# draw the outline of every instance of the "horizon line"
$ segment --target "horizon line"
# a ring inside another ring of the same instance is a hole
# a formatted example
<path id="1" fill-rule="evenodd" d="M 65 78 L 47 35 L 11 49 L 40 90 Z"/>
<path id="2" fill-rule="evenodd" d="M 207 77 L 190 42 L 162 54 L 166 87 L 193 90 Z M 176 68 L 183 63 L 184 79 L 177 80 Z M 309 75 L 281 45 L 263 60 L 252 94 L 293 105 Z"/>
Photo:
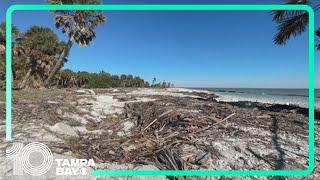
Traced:
<path id="1" fill-rule="evenodd" d="M 186 86 L 177 86 L 173 88 L 185 88 L 190 89 L 194 88 L 199 89 L 303 89 L 308 90 L 308 87 L 208 87 Z M 320 87 L 316 87 L 318 88 L 313 88 L 316 90 L 320 90 Z"/>

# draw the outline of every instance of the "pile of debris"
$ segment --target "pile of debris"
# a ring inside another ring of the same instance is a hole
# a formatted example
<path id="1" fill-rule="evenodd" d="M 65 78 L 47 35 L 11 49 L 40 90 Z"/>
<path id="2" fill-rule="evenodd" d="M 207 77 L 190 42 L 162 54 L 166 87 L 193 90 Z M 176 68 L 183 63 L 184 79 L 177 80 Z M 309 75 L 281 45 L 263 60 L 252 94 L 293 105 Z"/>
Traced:
<path id="1" fill-rule="evenodd" d="M 114 117 L 113 123 L 95 128 L 104 128 L 108 130 L 106 134 L 90 134 L 69 140 L 70 145 L 68 149 L 78 156 L 84 158 L 92 158 L 99 163 L 113 162 L 150 165 L 154 165 L 160 169 L 176 170 L 189 169 L 219 169 L 228 168 L 233 169 L 261 167 L 263 169 L 280 169 L 285 168 L 278 165 L 279 161 L 287 161 L 289 167 L 296 167 L 307 162 L 307 154 L 299 160 L 298 164 L 290 162 L 295 156 L 289 158 L 285 160 L 279 157 L 278 149 L 271 147 L 276 145 L 274 137 L 283 130 L 296 133 L 303 137 L 307 137 L 307 118 L 302 114 L 264 110 L 250 107 L 250 108 L 239 107 L 232 104 L 216 102 L 213 96 L 208 98 L 208 94 L 192 94 L 201 98 L 163 96 L 157 97 L 155 101 L 125 103 L 124 113 Z M 291 148 L 296 148 L 292 141 L 282 142 Z M 301 143 L 302 148 L 307 148 L 307 144 Z M 225 161 L 234 158 L 234 160 Z"/>

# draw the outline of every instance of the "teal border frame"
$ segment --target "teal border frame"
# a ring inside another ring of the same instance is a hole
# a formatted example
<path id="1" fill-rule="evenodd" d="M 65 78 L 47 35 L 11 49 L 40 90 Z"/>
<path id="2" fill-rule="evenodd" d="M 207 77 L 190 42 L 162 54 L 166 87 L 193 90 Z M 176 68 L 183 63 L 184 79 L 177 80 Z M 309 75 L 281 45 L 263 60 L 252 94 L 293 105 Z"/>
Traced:
<path id="1" fill-rule="evenodd" d="M 309 111 L 309 134 L 308 139 L 309 159 L 308 168 L 303 170 L 94 170 L 92 174 L 94 176 L 306 176 L 312 173 L 315 166 L 314 157 L 314 11 L 310 6 L 304 5 L 120 5 L 116 4 L 110 5 L 21 5 L 13 5 L 8 8 L 6 14 L 6 48 L 6 74 L 6 141 L 12 141 L 12 56 L 11 36 L 12 24 L 12 14 L 16 11 L 43 10 L 47 11 L 50 10 L 110 10 L 115 11 L 119 10 L 124 11 L 135 11 L 139 10 L 152 11 L 189 11 L 212 10 L 218 11 L 239 10 L 254 11 L 287 10 L 300 10 L 307 11 L 309 15 L 309 37 L 309 45 L 308 49 L 309 53 L 308 75 Z"/>

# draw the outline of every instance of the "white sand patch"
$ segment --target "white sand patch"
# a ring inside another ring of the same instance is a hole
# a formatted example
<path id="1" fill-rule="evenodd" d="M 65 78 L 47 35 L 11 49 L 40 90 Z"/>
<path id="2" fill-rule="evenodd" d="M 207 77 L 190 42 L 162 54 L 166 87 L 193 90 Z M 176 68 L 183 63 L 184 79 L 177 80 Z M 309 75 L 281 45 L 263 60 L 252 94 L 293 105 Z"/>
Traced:
<path id="1" fill-rule="evenodd" d="M 259 169 L 261 168 L 270 169 L 269 165 L 267 164 L 263 161 L 259 160 L 261 162 L 257 162 L 258 160 L 254 155 L 247 150 L 247 147 L 249 147 L 257 153 L 264 157 L 268 155 L 273 154 L 275 150 L 267 148 L 266 147 L 265 145 L 261 144 L 254 144 L 248 140 L 229 138 L 228 139 L 221 141 L 212 141 L 211 144 L 216 149 L 220 152 L 219 159 L 212 161 L 212 169 L 232 169 L 233 167 L 229 165 L 234 165 L 237 167 L 252 167 L 258 165 L 259 165 Z"/>
<path id="2" fill-rule="evenodd" d="M 95 95 L 95 92 L 93 90 L 89 89 L 78 89 L 80 90 L 76 90 L 74 91 L 78 93 L 78 95 Z"/>
<path id="3" fill-rule="evenodd" d="M 148 102 L 158 100 L 154 98 L 142 97 L 136 97 L 135 100 L 136 98 L 135 102 Z"/>
<path id="4" fill-rule="evenodd" d="M 235 150 L 234 147 L 236 146 L 234 142 L 217 141 L 213 141 L 211 145 L 216 148 L 219 152 L 220 153 L 219 158 L 219 159 L 210 163 L 213 166 L 210 168 L 223 169 L 232 169 L 232 167 L 230 167 L 230 164 L 241 164 L 242 166 L 243 162 L 241 161 L 241 157 L 246 155 L 240 152 Z M 238 146 L 242 151 L 244 151 L 243 144 L 245 144 L 246 143 L 240 144 L 239 142 L 240 147 Z M 249 161 L 248 164 L 249 162 L 251 166 L 251 164 Z"/>
<path id="5" fill-rule="evenodd" d="M 57 134 L 65 135 L 70 136 L 78 137 L 78 135 L 75 130 L 75 129 L 70 126 L 69 125 L 62 122 L 58 122 L 60 123 L 56 123 L 54 126 L 50 127 L 50 130 L 56 133 Z"/>
<path id="6" fill-rule="evenodd" d="M 111 114 L 120 114 L 123 112 L 123 108 L 125 104 L 125 102 L 120 102 L 116 99 L 113 98 L 113 96 L 105 95 L 99 95 L 94 97 L 97 100 L 90 100 L 89 103 L 92 103 L 91 108 L 91 115 L 95 116 L 96 118 L 97 116 L 99 117 Z"/>
<path id="7" fill-rule="evenodd" d="M 86 134 L 90 134 L 88 133 L 93 134 L 102 134 L 103 132 L 103 130 L 95 130 L 91 131 L 87 130 L 87 128 L 83 126 L 75 126 L 77 127 L 72 127 L 77 131 L 78 131 L 80 135 Z"/>
<path id="8" fill-rule="evenodd" d="M 168 91 L 168 89 L 159 89 L 143 88 L 139 88 L 138 90 L 134 90 L 134 91 L 128 93 L 128 95 L 133 95 L 150 96 L 158 95 L 165 96 L 182 97 L 186 97 L 199 98 L 199 96 L 190 95 L 172 91 Z"/>
<path id="9" fill-rule="evenodd" d="M 269 131 L 267 131 L 261 128 L 249 127 L 244 126 L 240 126 L 234 125 L 234 127 L 238 128 L 238 129 L 246 132 L 253 135 L 269 136 L 270 136 L 273 134 Z"/>
<path id="10" fill-rule="evenodd" d="M 124 130 L 127 134 L 135 125 L 134 123 L 130 121 L 127 121 L 123 123 L 123 132 Z"/>
<path id="11" fill-rule="evenodd" d="M 83 124 L 86 124 L 87 122 L 87 120 L 83 117 L 82 117 L 78 114 L 66 112 L 63 114 L 63 117 L 68 118 L 74 120 Z"/>

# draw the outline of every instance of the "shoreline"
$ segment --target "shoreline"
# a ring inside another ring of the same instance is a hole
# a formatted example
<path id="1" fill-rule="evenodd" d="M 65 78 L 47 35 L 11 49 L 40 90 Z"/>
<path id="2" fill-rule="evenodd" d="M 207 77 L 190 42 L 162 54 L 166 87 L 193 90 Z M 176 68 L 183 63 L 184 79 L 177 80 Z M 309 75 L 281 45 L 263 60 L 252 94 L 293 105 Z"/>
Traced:
<path id="1" fill-rule="evenodd" d="M 194 92 L 198 92 L 218 95 L 220 97 L 216 98 L 217 101 L 226 102 L 245 102 L 262 103 L 272 105 L 282 105 L 293 106 L 297 106 L 301 108 L 309 108 L 308 104 L 308 100 L 307 102 L 298 102 L 297 100 L 291 99 L 293 98 L 289 96 L 285 99 L 284 96 L 279 96 L 279 98 L 274 98 L 278 96 L 265 95 L 265 97 L 258 97 L 254 95 L 246 94 L 249 96 L 244 96 L 236 93 L 232 93 L 216 92 L 202 89 L 184 88 L 170 88 L 173 89 L 177 89 L 172 91 L 181 92 L 189 92 L 187 93 Z M 320 102 L 316 101 L 314 103 L 315 109 L 319 110 L 320 104 Z"/>
<path id="2" fill-rule="evenodd" d="M 174 87 L 170 88 L 159 88 L 159 90 L 163 90 L 164 91 L 158 95 L 169 95 L 174 93 L 177 94 L 181 94 L 179 95 L 186 93 L 190 94 L 195 93 L 201 93 L 210 95 L 214 95 L 219 96 L 214 99 L 218 102 L 235 103 L 239 102 L 240 103 L 250 102 L 253 103 L 259 103 L 269 105 L 281 105 L 297 107 L 302 108 L 309 108 L 308 106 L 308 102 L 302 103 L 292 103 L 284 100 L 270 99 L 266 98 L 244 97 L 240 95 L 236 94 L 226 94 L 222 92 L 216 92 L 203 89 L 186 88 L 180 87 Z M 155 88 L 132 88 L 135 89 L 137 90 L 132 94 L 142 94 L 138 91 L 144 90 L 145 92 L 141 93 L 148 95 L 149 92 L 150 96 L 152 94 L 151 90 Z M 315 100 L 314 105 L 316 111 L 320 111 L 320 102 Z M 87 89 L 89 90 L 110 89 L 120 89 L 118 88 L 96 88 L 92 89 Z M 6 97 L 5 96 L 5 94 L 1 95 L 0 93 L 0 96 L 4 96 L 2 99 Z M 62 90 L 67 88 L 58 88 Z M 0 103 L 5 103 L 3 102 L 0 99 Z M 131 88 L 127 88 L 127 89 L 131 89 Z M 189 96 L 191 95 L 186 95 Z"/>
<path id="3" fill-rule="evenodd" d="M 259 101 L 253 100 L 255 99 L 237 97 L 235 98 L 231 96 L 224 95 L 220 95 L 220 93 L 218 93 L 206 90 L 191 89 L 185 88 L 172 88 L 166 90 L 173 92 L 178 92 L 183 93 L 183 92 L 192 94 L 193 93 L 202 93 L 210 95 L 214 95 L 219 96 L 213 100 L 219 103 L 224 103 L 244 108 L 252 108 L 252 109 L 256 108 L 260 110 L 265 110 L 267 109 L 273 111 L 281 111 L 285 110 L 290 111 L 294 111 L 307 117 L 309 117 L 309 107 L 307 106 L 302 106 L 298 104 L 290 104 L 278 101 L 279 102 L 265 101 Z M 315 120 L 320 119 L 320 111 L 319 106 L 315 106 L 314 116 Z"/>

